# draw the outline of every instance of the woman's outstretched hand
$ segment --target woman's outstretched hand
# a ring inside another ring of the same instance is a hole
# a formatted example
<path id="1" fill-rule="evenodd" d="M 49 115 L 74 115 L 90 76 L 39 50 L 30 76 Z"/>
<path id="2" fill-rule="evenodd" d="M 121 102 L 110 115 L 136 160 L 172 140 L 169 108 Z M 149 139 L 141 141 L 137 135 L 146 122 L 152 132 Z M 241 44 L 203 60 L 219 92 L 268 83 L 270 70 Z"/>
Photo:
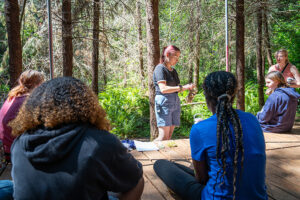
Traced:
<path id="1" fill-rule="evenodd" d="M 189 84 L 187 84 L 183 86 L 183 89 L 186 90 L 191 90 L 195 88 L 195 84 L 191 83 Z"/>

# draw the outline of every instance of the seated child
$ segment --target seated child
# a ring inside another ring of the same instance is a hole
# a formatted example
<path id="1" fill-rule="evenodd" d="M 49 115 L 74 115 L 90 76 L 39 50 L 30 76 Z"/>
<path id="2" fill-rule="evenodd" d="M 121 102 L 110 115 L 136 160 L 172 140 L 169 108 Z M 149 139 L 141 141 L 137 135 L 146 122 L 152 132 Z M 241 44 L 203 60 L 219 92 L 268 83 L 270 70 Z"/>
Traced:
<path id="1" fill-rule="evenodd" d="M 22 106 L 18 115 L 11 123 L 13 136 L 18 136 L 12 146 L 12 177 L 14 181 L 14 199 L 46 199 L 50 200 L 75 199 L 95 199 L 104 200 L 108 199 L 108 190 L 120 194 L 120 198 L 134 200 L 139 199 L 142 193 L 144 184 L 142 166 L 126 149 L 115 135 L 108 132 L 110 126 L 105 112 L 99 104 L 98 99 L 92 90 L 79 80 L 71 77 L 62 77 L 45 82 L 33 91 Z"/>
<path id="2" fill-rule="evenodd" d="M 25 100 L 32 90 L 41 84 L 44 80 L 42 73 L 34 70 L 25 70 L 20 76 L 18 80 L 18 85 L 16 86 L 9 92 L 8 97 L 1 108 L 0 113 L 0 138 L 3 142 L 4 149 L 6 157 L 6 161 L 10 162 L 10 149 L 13 142 L 14 138 L 11 134 L 11 127 L 8 126 L 8 123 L 16 117 L 19 110 L 21 106 Z"/>
<path id="3" fill-rule="evenodd" d="M 281 72 L 276 71 L 272 71 L 266 75 L 265 79 L 270 95 L 261 111 L 257 113 L 257 118 L 264 132 L 274 132 L 278 133 L 291 131 L 294 123 L 298 102 L 300 95 L 292 88 L 287 87 L 286 82 Z"/>

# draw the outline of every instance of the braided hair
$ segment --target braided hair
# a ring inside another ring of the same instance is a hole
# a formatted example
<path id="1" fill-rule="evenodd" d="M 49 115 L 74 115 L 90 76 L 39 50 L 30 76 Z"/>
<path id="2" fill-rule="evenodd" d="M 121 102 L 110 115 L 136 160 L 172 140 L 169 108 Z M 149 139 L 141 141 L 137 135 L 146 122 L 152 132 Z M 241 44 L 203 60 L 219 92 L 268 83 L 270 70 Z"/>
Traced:
<path id="1" fill-rule="evenodd" d="M 237 112 L 232 107 L 232 102 L 233 102 L 236 90 L 236 80 L 233 74 L 228 72 L 222 71 L 218 71 L 209 74 L 205 79 L 203 85 L 204 94 L 208 105 L 217 116 L 217 139 L 216 158 L 219 165 L 220 169 L 217 174 L 217 180 L 222 171 L 221 179 L 223 182 L 218 184 L 223 184 L 226 173 L 226 170 L 232 165 L 225 160 L 229 156 L 233 157 L 232 158 L 233 174 L 233 199 L 235 200 L 236 188 L 236 181 L 238 173 L 238 163 L 241 163 L 241 168 L 243 165 L 244 152 L 243 143 L 243 133 L 241 124 Z M 230 128 L 230 124 L 233 126 L 234 136 Z M 214 186 L 214 191 L 217 184 L 217 181 Z"/>

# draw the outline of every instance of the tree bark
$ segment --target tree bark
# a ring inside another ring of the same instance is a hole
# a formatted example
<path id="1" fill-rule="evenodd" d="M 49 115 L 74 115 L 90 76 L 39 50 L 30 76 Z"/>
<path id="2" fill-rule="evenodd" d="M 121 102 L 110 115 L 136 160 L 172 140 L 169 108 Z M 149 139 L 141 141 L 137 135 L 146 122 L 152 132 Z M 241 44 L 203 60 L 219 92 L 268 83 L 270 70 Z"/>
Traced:
<path id="1" fill-rule="evenodd" d="M 245 75 L 245 64 L 244 43 L 245 26 L 244 19 L 244 0 L 236 0 L 236 67 L 237 87 L 237 103 L 236 101 L 237 108 L 244 111 L 245 109 L 245 87 L 244 83 Z"/>
<path id="2" fill-rule="evenodd" d="M 71 0 L 62 0 L 62 43 L 63 63 L 63 76 L 72 76 L 73 64 L 73 56 L 72 37 L 72 29 L 71 10 Z"/>
<path id="3" fill-rule="evenodd" d="M 194 76 L 194 80 L 193 80 L 196 87 L 195 88 L 196 92 L 200 91 L 199 90 L 199 79 L 200 63 L 200 30 L 197 30 L 196 37 L 196 44 L 195 61 Z"/>
<path id="4" fill-rule="evenodd" d="M 195 61 L 194 76 L 194 80 L 193 80 L 196 87 L 195 89 L 197 93 L 199 90 L 199 77 L 200 59 L 200 41 L 201 33 L 200 35 L 201 29 L 200 19 L 201 17 L 201 0 L 198 0 L 196 3 L 197 14 L 196 27 L 197 27 L 196 32 L 195 53 Z"/>
<path id="5" fill-rule="evenodd" d="M 104 0 L 101 0 L 101 4 L 102 24 L 102 49 L 103 59 L 102 74 L 104 86 L 103 89 L 106 87 L 108 79 L 107 76 L 107 71 L 106 67 L 107 63 L 106 59 L 107 51 L 107 45 L 108 41 L 105 29 L 105 21 L 104 4 Z"/>
<path id="6" fill-rule="evenodd" d="M 265 49 L 266 49 L 268 64 L 270 68 L 273 64 L 272 55 L 271 51 L 270 38 L 269 33 L 268 26 L 267 9 L 265 4 L 263 11 L 263 19 L 264 33 L 264 37 Z"/>
<path id="7" fill-rule="evenodd" d="M 188 83 L 192 83 L 193 82 L 194 62 L 193 63 L 194 57 L 195 56 L 194 53 L 195 53 L 194 46 L 194 38 L 195 28 L 194 30 L 195 25 L 194 20 L 195 22 L 194 9 L 194 2 L 191 2 L 190 12 L 189 25 L 189 55 L 190 55 L 188 63 Z"/>
<path id="8" fill-rule="evenodd" d="M 231 45 L 232 29 L 232 23 L 229 23 L 228 36 L 228 71 L 230 72 L 232 71 L 231 64 Z"/>
<path id="9" fill-rule="evenodd" d="M 158 135 L 158 131 L 157 127 L 154 107 L 155 99 L 155 90 L 153 80 L 153 72 L 155 68 L 155 67 L 159 62 L 160 57 L 159 40 L 159 19 L 158 14 L 159 4 L 159 0 L 146 0 L 146 9 L 147 21 L 146 25 L 147 31 L 147 49 L 148 53 L 147 57 L 148 63 L 148 81 L 149 93 L 150 115 L 150 123 L 151 139 L 155 139 Z"/>
<path id="10" fill-rule="evenodd" d="M 129 57 L 128 49 L 127 40 L 128 30 L 124 30 L 124 53 L 125 57 L 124 66 L 123 65 L 124 70 L 123 75 L 124 75 L 123 80 L 123 85 L 126 89 L 127 85 L 128 73 L 127 74 L 128 70 L 127 61 Z"/>
<path id="11" fill-rule="evenodd" d="M 265 51 L 266 51 L 263 45 L 262 52 L 262 69 L 263 83 L 264 85 L 265 73 L 265 59 L 266 55 L 265 57 Z"/>
<path id="12" fill-rule="evenodd" d="M 262 8 L 260 4 L 257 9 L 256 17 L 257 19 L 257 26 L 256 45 L 256 61 L 257 75 L 258 87 L 258 91 L 259 103 L 260 109 L 263 107 L 264 103 L 264 93 L 263 88 L 264 86 L 262 66 L 262 25 Z"/>
<path id="13" fill-rule="evenodd" d="M 12 89 L 17 83 L 18 77 L 21 75 L 22 71 L 22 49 L 21 42 L 20 29 L 21 27 L 19 19 L 19 9 L 18 0 L 6 0 L 5 3 L 5 15 L 7 31 L 8 38 L 9 58 L 9 72 L 10 78 L 9 85 Z"/>
<path id="14" fill-rule="evenodd" d="M 139 66 L 141 78 L 141 82 L 144 83 L 145 78 L 144 67 L 143 50 L 142 32 L 142 27 L 141 10 L 141 4 L 140 0 L 137 0 L 136 3 L 136 22 L 138 33 L 138 42 L 139 60 Z"/>
<path id="15" fill-rule="evenodd" d="M 98 73 L 99 55 L 99 23 L 100 9 L 100 5 L 99 7 L 100 0 L 94 0 L 93 11 L 94 14 L 93 19 L 93 43 L 92 62 L 92 88 L 96 95 L 98 95 Z"/>

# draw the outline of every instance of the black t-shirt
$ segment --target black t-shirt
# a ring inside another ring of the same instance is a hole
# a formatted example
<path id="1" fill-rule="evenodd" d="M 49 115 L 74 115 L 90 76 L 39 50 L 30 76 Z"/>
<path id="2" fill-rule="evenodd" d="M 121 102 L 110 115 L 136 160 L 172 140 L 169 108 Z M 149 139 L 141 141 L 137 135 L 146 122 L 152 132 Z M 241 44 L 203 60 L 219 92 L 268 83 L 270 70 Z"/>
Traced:
<path id="1" fill-rule="evenodd" d="M 153 79 L 155 87 L 156 95 L 160 95 L 162 94 L 159 87 L 158 82 L 161 81 L 166 81 L 166 85 L 169 86 L 177 86 L 181 83 L 180 82 L 177 72 L 174 68 L 172 68 L 173 70 L 171 71 L 166 68 L 163 64 L 158 64 L 160 65 L 157 65 L 154 71 L 153 75 Z"/>

